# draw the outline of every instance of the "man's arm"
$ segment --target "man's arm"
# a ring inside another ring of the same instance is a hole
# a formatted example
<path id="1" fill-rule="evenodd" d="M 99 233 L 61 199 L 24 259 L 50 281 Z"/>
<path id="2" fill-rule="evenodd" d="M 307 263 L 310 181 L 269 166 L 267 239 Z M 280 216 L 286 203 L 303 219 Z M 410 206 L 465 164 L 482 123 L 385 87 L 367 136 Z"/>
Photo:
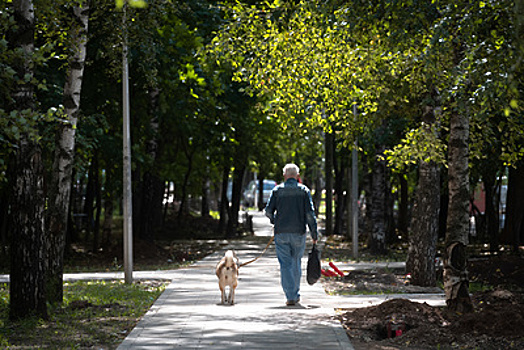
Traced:
<path id="1" fill-rule="evenodd" d="M 318 233 L 317 222 L 315 214 L 313 201 L 310 193 L 308 190 L 307 194 L 306 203 L 306 208 L 305 208 L 307 224 L 309 228 L 310 234 L 314 244 L 317 242 L 318 238 Z"/>
<path id="2" fill-rule="evenodd" d="M 265 209 L 265 214 L 270 220 L 271 224 L 274 224 L 274 213 L 276 208 L 275 207 L 275 202 L 274 195 L 275 191 L 272 191 L 269 198 L 268 202 Z"/>

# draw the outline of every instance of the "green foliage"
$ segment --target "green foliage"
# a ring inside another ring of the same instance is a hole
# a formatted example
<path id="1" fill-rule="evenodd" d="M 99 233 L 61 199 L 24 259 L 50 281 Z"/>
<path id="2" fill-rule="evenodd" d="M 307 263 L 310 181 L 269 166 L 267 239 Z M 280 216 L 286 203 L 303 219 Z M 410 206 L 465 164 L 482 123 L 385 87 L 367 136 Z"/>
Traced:
<path id="1" fill-rule="evenodd" d="M 345 23 L 336 22 L 332 13 L 316 11 L 316 2 L 303 2 L 296 6 L 276 1 L 270 4 L 263 4 L 258 7 L 244 5 L 238 3 L 230 9 L 231 22 L 216 36 L 209 49 L 210 55 L 214 56 L 219 65 L 229 64 L 235 71 L 234 80 L 250 82 L 249 94 L 267 97 L 268 105 L 267 111 L 278 117 L 284 128 L 304 129 L 322 127 L 328 128 L 333 123 L 342 123 L 345 127 L 346 135 L 358 128 L 351 117 L 351 107 L 355 98 L 362 102 L 361 109 L 373 111 L 374 105 L 370 99 L 363 101 L 370 92 L 362 89 L 367 83 L 360 76 L 355 79 L 355 73 L 360 72 L 363 76 L 370 77 L 370 67 L 364 62 L 373 51 L 356 47 L 348 32 L 343 30 Z"/>
<path id="2" fill-rule="evenodd" d="M 390 166 L 397 169 L 403 170 L 406 165 L 416 165 L 420 162 L 435 162 L 441 164 L 446 164 L 445 156 L 447 147 L 441 139 L 437 137 L 436 125 L 426 126 L 423 122 L 420 128 L 413 129 L 406 133 L 405 137 L 392 149 L 385 151 L 386 158 Z"/>
<path id="3" fill-rule="evenodd" d="M 268 111 L 277 116 L 285 128 L 314 128 L 320 126 L 327 130 L 337 129 L 337 137 L 348 145 L 363 132 L 373 137 L 374 130 L 386 118 L 397 118 L 405 114 L 418 124 L 421 109 L 430 106 L 441 109 L 441 118 L 435 122 L 444 129 L 427 132 L 419 124 L 398 132 L 407 133 L 400 145 L 390 152 L 391 162 L 411 164 L 417 159 L 444 162 L 446 155 L 445 140 L 435 135 L 445 135 L 447 119 L 450 113 L 456 112 L 471 115 L 472 126 L 478 123 L 479 117 L 503 113 L 505 120 L 493 124 L 489 118 L 482 118 L 488 122 L 472 131 L 495 127 L 501 130 L 501 156 L 508 164 L 523 156 L 520 136 L 523 130 L 519 99 L 509 84 L 516 58 L 510 26 L 513 8 L 510 1 L 480 3 L 465 1 L 460 3 L 387 1 L 371 3 L 356 1 L 343 3 L 333 2 L 287 2 L 275 1 L 251 5 L 237 2 L 226 8 L 230 20 L 217 35 L 208 51 L 220 65 L 229 65 L 235 70 L 235 79 L 249 82 L 251 95 L 265 96 L 269 102 Z M 359 119 L 352 118 L 349 112 L 354 101 L 359 105 Z M 472 134 L 472 140 L 486 142 L 479 134 Z M 474 158 L 480 153 L 472 152 Z"/>
<path id="4" fill-rule="evenodd" d="M 139 8 L 146 8 L 147 6 L 147 1 L 143 0 L 115 0 L 117 10 L 118 9 L 122 9 L 124 5 L 124 3 L 127 3 L 130 7 Z"/>

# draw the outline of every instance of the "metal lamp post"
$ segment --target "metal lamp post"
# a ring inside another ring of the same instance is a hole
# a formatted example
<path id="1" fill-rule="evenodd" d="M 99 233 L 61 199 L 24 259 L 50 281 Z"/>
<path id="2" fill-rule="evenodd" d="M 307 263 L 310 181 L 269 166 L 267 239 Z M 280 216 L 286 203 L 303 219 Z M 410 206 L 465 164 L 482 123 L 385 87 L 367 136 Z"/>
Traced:
<path id="1" fill-rule="evenodd" d="M 131 167 L 131 148 L 130 125 L 129 85 L 129 79 L 127 55 L 127 35 L 126 12 L 127 4 L 123 5 L 123 49 L 122 62 L 123 66 L 122 75 L 123 97 L 123 217 L 124 251 L 124 265 L 125 283 L 131 284 L 133 280 L 132 274 L 133 270 L 133 255 L 132 214 L 132 190 Z"/>

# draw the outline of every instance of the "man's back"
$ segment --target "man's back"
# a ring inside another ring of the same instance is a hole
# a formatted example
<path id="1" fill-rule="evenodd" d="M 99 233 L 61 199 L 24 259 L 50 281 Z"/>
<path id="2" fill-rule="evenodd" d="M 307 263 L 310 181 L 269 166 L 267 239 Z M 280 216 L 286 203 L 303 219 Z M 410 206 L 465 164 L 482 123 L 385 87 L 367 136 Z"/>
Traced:
<path id="1" fill-rule="evenodd" d="M 275 226 L 275 234 L 282 233 L 295 233 L 304 234 L 306 229 L 306 224 L 310 223 L 310 230 L 316 233 L 316 220 L 314 216 L 314 210 L 309 190 L 306 186 L 299 184 L 295 178 L 289 178 L 284 183 L 274 188 L 267 205 L 266 210 L 266 214 Z M 313 222 L 315 227 L 312 229 Z"/>

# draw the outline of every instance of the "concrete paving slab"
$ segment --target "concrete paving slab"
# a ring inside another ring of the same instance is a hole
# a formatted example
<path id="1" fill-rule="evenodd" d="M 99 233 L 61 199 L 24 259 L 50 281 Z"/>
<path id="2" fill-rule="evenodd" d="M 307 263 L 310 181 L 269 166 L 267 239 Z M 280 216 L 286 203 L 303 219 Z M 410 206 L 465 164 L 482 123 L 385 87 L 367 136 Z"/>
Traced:
<path id="1" fill-rule="evenodd" d="M 214 266 L 223 254 L 225 249 L 204 259 L 190 268 L 173 271 L 172 282 L 149 311 L 119 347 L 120 350 L 133 349 L 163 349 L 171 347 L 179 349 L 269 349 L 277 347 L 288 349 L 353 349 L 340 323 L 333 319 L 334 309 L 320 283 L 308 286 L 303 275 L 302 290 L 302 302 L 292 307 L 285 306 L 285 297 L 281 289 L 278 263 L 273 244 L 265 255 L 255 262 L 240 269 L 239 285 L 236 292 L 236 305 L 221 305 L 217 279 L 214 272 Z M 263 250 L 265 243 L 242 243 L 226 247 L 235 249 L 241 261 L 247 261 Z M 306 259 L 302 259 L 305 270 Z"/>

